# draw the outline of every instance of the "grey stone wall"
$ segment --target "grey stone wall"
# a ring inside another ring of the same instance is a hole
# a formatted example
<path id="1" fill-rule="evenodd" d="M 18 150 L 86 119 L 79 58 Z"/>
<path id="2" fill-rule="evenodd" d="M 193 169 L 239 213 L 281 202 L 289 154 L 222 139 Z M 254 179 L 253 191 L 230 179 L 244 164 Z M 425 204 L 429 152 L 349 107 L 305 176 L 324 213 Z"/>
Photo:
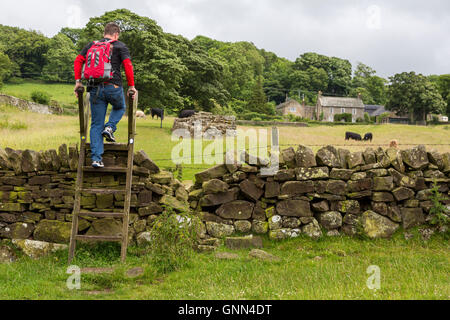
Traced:
<path id="1" fill-rule="evenodd" d="M 0 149 L 0 238 L 37 240 L 54 243 L 65 243 L 69 242 L 74 201 L 76 174 L 78 163 L 78 150 L 76 145 L 69 146 L 63 145 L 59 149 L 40 152 L 25 150 Z M 135 156 L 129 236 L 132 243 L 143 233 L 149 230 L 158 214 L 163 213 L 163 206 L 170 206 L 176 211 L 188 211 L 188 195 L 183 185 L 173 177 L 172 173 L 161 171 L 148 157 L 145 152 L 139 151 Z M 105 212 L 123 211 L 124 195 L 101 194 L 103 195 L 83 194 L 81 201 L 82 209 Z M 121 233 L 121 221 L 112 219 L 89 219 L 80 220 L 80 233 L 94 235 L 112 235 Z M 93 188 L 125 189 L 125 175 L 106 175 L 98 173 L 85 176 L 84 187 Z M 105 161 L 110 165 L 118 165 L 126 163 L 125 154 L 111 152 L 105 155 Z"/>
<path id="2" fill-rule="evenodd" d="M 34 102 L 21 99 L 11 96 L 0 94 L 0 104 L 4 104 L 14 106 L 24 111 L 29 111 L 44 114 L 62 114 L 63 110 L 59 107 L 50 106 L 39 104 Z"/>
<path id="3" fill-rule="evenodd" d="M 189 118 L 185 118 L 181 119 L 179 118 L 175 119 L 172 131 L 179 130 L 187 130 L 192 138 L 194 138 L 196 133 L 205 139 L 215 139 L 217 135 L 228 136 L 235 136 L 237 127 L 236 126 L 236 118 L 233 116 L 227 116 L 215 115 L 211 113 L 203 112 L 198 112 L 193 116 Z M 198 128 L 194 127 L 199 124 Z"/>
<path id="4" fill-rule="evenodd" d="M 307 147 L 301 146 L 296 150 L 292 148 L 281 151 L 281 170 L 274 176 L 262 176 L 261 170 L 267 161 L 246 156 L 246 164 L 219 165 L 197 174 L 195 185 L 188 189 L 170 173 L 161 171 L 143 151 L 136 153 L 133 180 L 129 238 L 131 243 L 146 243 L 155 219 L 169 206 L 176 212 L 191 211 L 203 221 L 205 230 L 201 230 L 201 246 L 219 243 L 218 239 L 236 234 L 267 234 L 274 240 L 296 237 L 304 234 L 314 239 L 324 236 L 354 235 L 362 231 L 372 238 L 388 238 L 400 228 L 407 230 L 417 226 L 425 227 L 428 233 L 447 231 L 448 225 L 440 228 L 430 225 L 431 189 L 436 181 L 441 193 L 449 199 L 450 173 L 450 153 L 440 154 L 420 146 L 410 150 L 380 149 L 354 153 L 329 146 L 315 153 Z M 57 243 L 68 243 L 70 235 L 78 154 L 77 145 L 63 145 L 56 150 L 41 151 L 0 149 L 0 239 L 26 239 Z M 82 209 L 106 212 L 123 210 L 124 198 L 119 195 L 102 195 L 82 194 Z M 88 218 L 80 221 L 80 233 L 92 235 L 121 234 L 120 220 Z M 88 188 L 125 188 L 125 175 L 113 176 L 95 173 L 85 177 L 84 186 Z M 121 152 L 111 152 L 104 156 L 106 165 L 123 165 L 125 160 Z M 443 200 L 446 206 L 450 206 L 450 200 Z"/>
<path id="5" fill-rule="evenodd" d="M 439 186 L 439 191 L 448 198 L 443 203 L 449 207 L 450 163 L 450 153 L 442 154 L 433 151 L 427 152 L 422 145 L 410 150 L 380 149 L 354 153 L 329 146 L 321 149 L 315 154 L 308 147 L 300 146 L 297 151 L 292 148 L 281 151 L 281 170 L 274 176 L 261 176 L 261 166 L 244 164 L 240 165 L 219 165 L 196 175 L 196 184 L 190 191 L 189 197 L 190 205 L 204 221 L 209 235 L 218 238 L 238 233 L 268 234 L 273 240 L 290 238 L 305 234 L 315 239 L 319 238 L 326 233 L 330 236 L 345 235 L 353 236 L 359 233 L 364 233 L 371 238 L 390 238 L 400 227 L 406 230 L 422 225 L 434 231 L 445 232 L 449 226 L 438 228 L 428 225 L 432 218 L 430 211 L 432 204 L 430 200 L 431 189 L 435 181 Z M 260 160 L 252 163 L 266 163 Z"/>

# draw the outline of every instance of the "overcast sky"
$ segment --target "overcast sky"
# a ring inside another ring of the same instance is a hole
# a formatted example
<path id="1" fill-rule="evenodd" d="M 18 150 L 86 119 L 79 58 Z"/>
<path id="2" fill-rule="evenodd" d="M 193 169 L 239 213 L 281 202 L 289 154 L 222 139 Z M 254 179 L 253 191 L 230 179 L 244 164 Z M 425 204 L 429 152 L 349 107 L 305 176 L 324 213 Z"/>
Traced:
<path id="1" fill-rule="evenodd" d="M 179 34 L 191 39 L 198 35 L 203 35 L 222 41 L 251 41 L 258 47 L 268 50 L 293 61 L 303 52 L 314 52 L 349 59 L 353 65 L 360 61 L 376 69 L 379 75 L 386 77 L 404 71 L 414 71 L 425 74 L 439 74 L 450 73 L 450 1 L 446 0 L 321 0 L 142 0 L 110 0 L 106 1 L 94 0 L 19 0 L 9 1 L 1 0 L 0 5 L 0 24 L 16 26 L 27 29 L 38 30 L 49 36 L 53 36 L 63 27 L 83 27 L 91 16 L 101 16 L 106 11 L 125 7 L 138 14 L 152 18 L 167 32 Z"/>

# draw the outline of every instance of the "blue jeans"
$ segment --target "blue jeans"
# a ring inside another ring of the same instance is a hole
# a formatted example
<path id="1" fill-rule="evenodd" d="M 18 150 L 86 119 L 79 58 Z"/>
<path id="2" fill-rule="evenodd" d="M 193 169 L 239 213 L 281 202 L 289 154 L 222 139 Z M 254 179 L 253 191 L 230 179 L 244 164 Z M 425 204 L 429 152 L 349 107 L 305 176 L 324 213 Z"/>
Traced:
<path id="1" fill-rule="evenodd" d="M 103 138 L 102 133 L 106 127 L 111 127 L 114 132 L 117 130 L 117 125 L 122 118 L 126 110 L 125 95 L 124 97 L 123 87 L 116 88 L 112 85 L 106 85 L 93 88 L 90 93 L 90 100 L 92 117 L 90 134 L 92 157 L 92 161 L 102 161 L 104 150 Z M 108 104 L 112 104 L 112 111 L 109 118 L 109 122 L 105 124 L 105 120 Z"/>

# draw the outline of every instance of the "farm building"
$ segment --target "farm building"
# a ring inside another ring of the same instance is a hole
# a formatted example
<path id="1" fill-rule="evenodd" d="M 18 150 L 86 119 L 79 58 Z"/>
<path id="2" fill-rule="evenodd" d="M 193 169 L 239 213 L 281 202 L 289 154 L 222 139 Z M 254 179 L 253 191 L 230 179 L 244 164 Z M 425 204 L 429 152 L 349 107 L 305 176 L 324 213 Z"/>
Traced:
<path id="1" fill-rule="evenodd" d="M 316 108 L 316 114 L 319 115 L 323 114 L 323 121 L 328 122 L 334 122 L 334 116 L 338 114 L 343 114 L 345 113 L 352 114 L 352 122 L 356 123 L 355 122 L 359 119 L 364 119 L 364 115 L 365 109 L 362 99 L 360 97 L 356 98 L 344 97 L 337 97 L 323 96 L 321 92 L 319 92 Z"/>
<path id="2" fill-rule="evenodd" d="M 314 118 L 314 113 L 315 107 L 311 106 L 307 106 L 304 102 L 301 105 L 298 101 L 291 99 L 287 99 L 287 101 L 277 106 L 276 109 L 277 113 L 278 113 L 284 116 L 287 116 L 291 114 L 295 116 L 313 120 Z"/>
<path id="3" fill-rule="evenodd" d="M 431 121 L 435 118 L 440 122 L 449 122 L 449 117 L 445 115 L 439 115 L 431 114 L 427 116 L 427 120 L 430 121 Z"/>
<path id="4" fill-rule="evenodd" d="M 375 117 L 377 123 L 379 122 L 382 115 L 386 113 L 390 113 L 389 117 L 382 119 L 382 123 L 399 124 L 409 124 L 409 117 L 407 116 L 403 117 L 399 116 L 394 112 L 389 111 L 385 109 L 385 106 L 379 105 L 365 105 L 365 112 L 367 112 L 368 113 L 370 117 Z"/>

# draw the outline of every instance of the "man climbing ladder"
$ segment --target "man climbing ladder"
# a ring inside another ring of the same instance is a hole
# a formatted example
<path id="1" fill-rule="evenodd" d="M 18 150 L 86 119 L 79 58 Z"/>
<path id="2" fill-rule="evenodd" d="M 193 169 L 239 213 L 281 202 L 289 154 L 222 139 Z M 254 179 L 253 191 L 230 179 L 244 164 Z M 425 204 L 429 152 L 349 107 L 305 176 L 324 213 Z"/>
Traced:
<path id="1" fill-rule="evenodd" d="M 134 89 L 133 69 L 131 64 L 129 52 L 125 45 L 117 41 L 120 33 L 119 27 L 114 24 L 108 24 L 105 29 L 105 39 L 92 43 L 85 48 L 75 62 L 75 74 L 77 82 L 75 92 L 78 98 L 80 119 L 80 148 L 71 234 L 69 252 L 69 265 L 73 259 L 77 241 L 116 241 L 121 243 L 121 260 L 125 261 L 127 252 L 128 240 L 128 229 L 131 200 L 136 122 L 135 116 L 137 107 L 138 92 Z M 108 218 L 122 220 L 122 231 L 118 234 L 79 234 L 79 217 L 88 217 L 96 219 Z M 92 211 L 82 210 L 81 202 L 82 196 L 88 194 L 98 195 L 103 194 L 124 195 L 123 209 L 106 212 L 91 207 Z M 128 114 L 128 137 L 127 144 L 103 144 L 103 136 L 109 142 L 116 142 L 113 133 L 117 130 L 117 125 L 125 113 L 126 106 L 120 73 L 120 66 L 122 62 L 125 66 L 129 88 L 127 95 L 129 99 Z M 90 188 L 89 184 L 85 185 L 85 174 L 89 174 L 99 177 L 101 182 L 103 176 L 112 176 L 115 181 L 121 181 L 120 176 L 126 174 L 125 184 L 119 183 L 118 188 Z M 91 144 L 87 144 L 86 138 L 89 118 L 89 103 L 91 107 L 92 118 L 91 131 Z M 113 109 L 108 123 L 104 125 L 108 103 L 112 103 Z M 88 89 L 91 93 L 84 98 L 84 88 L 81 82 L 81 74 L 88 83 Z M 86 157 L 90 151 L 92 155 L 92 166 L 87 166 Z M 103 163 L 103 156 L 106 151 L 109 155 L 107 168 Z M 126 164 L 122 161 L 126 156 Z"/>
<path id="2" fill-rule="evenodd" d="M 83 86 L 82 79 L 87 80 L 87 91 L 90 92 L 90 99 L 92 119 L 90 134 L 92 153 L 92 166 L 95 168 L 104 168 L 102 158 L 104 151 L 103 137 L 109 142 L 116 142 L 114 133 L 117 129 L 117 125 L 120 121 L 125 113 L 126 107 L 121 74 L 121 65 L 123 64 L 125 71 L 129 88 L 128 95 L 132 95 L 133 99 L 137 92 L 134 85 L 134 76 L 130 53 L 126 45 L 118 40 L 120 35 L 120 27 L 114 23 L 108 23 L 105 28 L 103 40 L 92 42 L 85 47 L 76 59 L 74 63 L 75 81 L 76 79 L 75 92 L 77 96 L 78 89 Z M 105 124 L 105 119 L 108 103 L 112 105 L 112 111 L 110 115 L 109 122 Z"/>

